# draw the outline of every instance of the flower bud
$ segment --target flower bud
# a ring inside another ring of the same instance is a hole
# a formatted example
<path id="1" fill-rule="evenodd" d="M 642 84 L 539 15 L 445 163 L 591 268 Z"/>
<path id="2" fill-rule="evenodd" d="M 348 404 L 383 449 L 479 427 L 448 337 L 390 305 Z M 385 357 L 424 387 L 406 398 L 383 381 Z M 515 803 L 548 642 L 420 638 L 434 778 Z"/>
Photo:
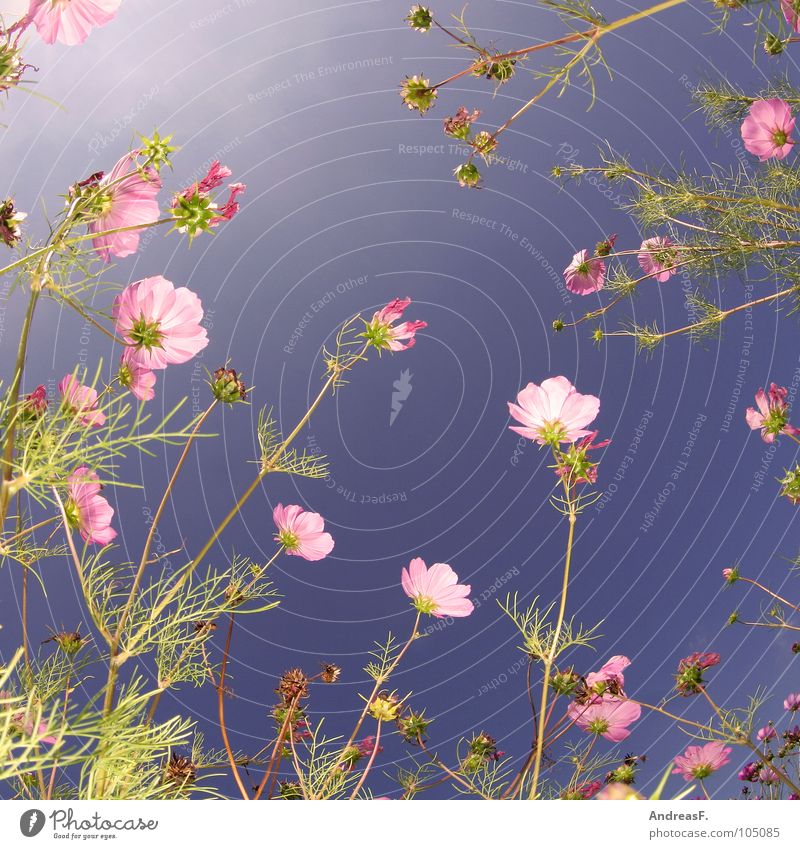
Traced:
<path id="1" fill-rule="evenodd" d="M 783 41 L 777 36 L 771 33 L 768 33 L 763 44 L 763 49 L 767 55 L 774 56 L 781 54 L 783 51 L 785 46 Z"/>
<path id="2" fill-rule="evenodd" d="M 454 174 L 460 186 L 465 187 L 474 188 L 479 184 L 481 177 L 479 170 L 473 163 L 468 161 L 460 165 L 454 170 Z"/>
<path id="3" fill-rule="evenodd" d="M 419 32 L 428 32 L 433 24 L 433 14 L 430 8 L 419 5 L 413 5 L 405 19 L 411 28 Z"/>
<path id="4" fill-rule="evenodd" d="M 792 504 L 797 505 L 800 501 L 800 465 L 798 465 L 792 470 L 785 470 L 785 475 L 777 481 L 781 484 L 780 495 L 788 498 Z"/>
<path id="5" fill-rule="evenodd" d="M 165 165 L 171 168 L 170 155 L 179 148 L 168 143 L 174 138 L 170 135 L 162 138 L 159 134 L 157 130 L 154 130 L 152 137 L 140 136 L 142 144 L 140 151 L 141 156 L 146 160 L 146 165 L 158 171 Z"/>
<path id="6" fill-rule="evenodd" d="M 439 94 L 436 89 L 430 87 L 430 81 L 420 75 L 415 75 L 407 78 L 401 83 L 400 95 L 404 102 L 410 110 L 417 110 L 422 114 L 429 110 Z"/>

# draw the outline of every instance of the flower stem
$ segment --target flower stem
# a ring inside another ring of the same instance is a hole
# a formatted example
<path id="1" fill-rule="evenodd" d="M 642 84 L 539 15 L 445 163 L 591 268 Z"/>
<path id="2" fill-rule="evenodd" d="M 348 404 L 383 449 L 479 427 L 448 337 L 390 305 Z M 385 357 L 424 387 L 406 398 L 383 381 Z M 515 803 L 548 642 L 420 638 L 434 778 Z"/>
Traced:
<path id="1" fill-rule="evenodd" d="M 225 721 L 224 697 L 225 693 L 224 685 L 235 619 L 235 614 L 231 611 L 229 619 L 229 625 L 221 665 L 217 690 L 218 700 L 218 711 L 220 728 L 225 748 L 231 767 L 233 776 L 244 800 L 249 800 L 249 795 L 240 777 L 237 764 L 230 743 Z"/>

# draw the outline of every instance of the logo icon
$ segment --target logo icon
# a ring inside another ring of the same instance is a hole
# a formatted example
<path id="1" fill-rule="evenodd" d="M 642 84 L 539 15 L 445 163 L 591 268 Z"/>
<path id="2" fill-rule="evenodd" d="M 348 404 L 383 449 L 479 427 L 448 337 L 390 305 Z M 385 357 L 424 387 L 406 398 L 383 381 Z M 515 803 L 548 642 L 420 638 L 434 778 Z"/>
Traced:
<path id="1" fill-rule="evenodd" d="M 413 376 L 409 369 L 401 371 L 399 379 L 393 382 L 393 386 L 394 390 L 392 396 L 390 418 L 389 425 L 392 426 L 403 407 L 403 405 L 410 395 L 413 388 L 411 380 Z"/>
<path id="2" fill-rule="evenodd" d="M 44 827 L 46 820 L 45 814 L 41 810 L 35 809 L 30 809 L 22 814 L 20 821 L 20 829 L 23 835 L 27 837 L 33 837 L 39 834 Z"/>

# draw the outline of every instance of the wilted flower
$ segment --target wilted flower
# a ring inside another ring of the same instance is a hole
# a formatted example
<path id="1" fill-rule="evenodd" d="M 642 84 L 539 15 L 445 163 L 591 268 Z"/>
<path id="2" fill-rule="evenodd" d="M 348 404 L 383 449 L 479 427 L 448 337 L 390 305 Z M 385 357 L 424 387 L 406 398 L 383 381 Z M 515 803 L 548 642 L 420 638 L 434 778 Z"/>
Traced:
<path id="1" fill-rule="evenodd" d="M 15 211 L 14 201 L 10 198 L 8 198 L 0 204 L 0 240 L 6 245 L 11 248 L 15 247 L 20 238 L 21 232 L 19 224 L 27 217 L 26 213 Z"/>
<path id="2" fill-rule="evenodd" d="M 772 444 L 777 434 L 798 435 L 800 431 L 788 422 L 789 408 L 787 401 L 788 389 L 771 382 L 768 393 L 762 388 L 755 394 L 755 401 L 758 409 L 750 407 L 746 410 L 745 418 L 747 423 L 752 430 L 761 429 L 761 435 L 764 442 Z"/>
<path id="3" fill-rule="evenodd" d="M 603 288 L 605 280 L 606 266 L 604 261 L 599 258 L 592 258 L 587 250 L 583 249 L 574 255 L 571 262 L 564 271 L 565 282 L 568 290 L 579 295 L 586 296 L 598 291 Z"/>
<path id="4" fill-rule="evenodd" d="M 159 208 L 157 196 L 162 184 L 158 175 L 153 169 L 142 169 L 137 164 L 137 151 L 133 151 L 120 159 L 109 174 L 104 176 L 95 184 L 90 186 L 91 202 L 89 213 L 92 217 L 88 225 L 89 232 L 97 234 L 120 228 L 144 227 L 159 220 Z M 108 261 L 112 255 L 121 259 L 135 253 L 138 248 L 140 235 L 137 229 L 98 235 L 91 241 L 99 256 Z"/>
<path id="5" fill-rule="evenodd" d="M 54 642 L 66 655 L 75 655 L 86 642 L 78 631 L 61 631 L 44 641 L 43 644 L 50 642 Z"/>
<path id="6" fill-rule="evenodd" d="M 52 44 L 57 40 L 62 43 L 71 46 L 83 43 L 94 28 L 105 25 L 114 18 L 122 0 L 45 0 L 30 0 L 28 13 L 39 35 L 45 43 Z"/>
<path id="7" fill-rule="evenodd" d="M 740 126 L 745 148 L 751 153 L 759 157 L 762 162 L 772 157 L 783 159 L 791 151 L 794 141 L 791 136 L 795 123 L 789 104 L 780 98 L 773 98 L 766 100 L 757 100 L 750 105 L 748 115 Z"/>
<path id="8" fill-rule="evenodd" d="M 102 488 L 97 473 L 82 465 L 68 477 L 68 499 L 65 505 L 65 511 L 69 527 L 78 529 L 85 542 L 107 545 L 117 536 L 117 532 L 110 526 L 115 511 L 100 493 Z"/>
<path id="9" fill-rule="evenodd" d="M 148 401 L 153 399 L 156 380 L 156 374 L 140 362 L 138 352 L 128 346 L 123 353 L 120 359 L 120 366 L 118 377 L 120 385 L 128 389 L 139 401 Z"/>
<path id="10" fill-rule="evenodd" d="M 602 241 L 597 243 L 595 247 L 595 254 L 599 257 L 606 257 L 611 253 L 617 238 L 617 234 L 612 234 Z"/>
<path id="11" fill-rule="evenodd" d="M 407 321 L 394 325 L 401 317 L 411 302 L 410 298 L 392 300 L 383 308 L 374 314 L 372 320 L 366 324 L 365 331 L 360 336 L 366 339 L 368 343 L 379 351 L 386 350 L 397 352 L 408 349 L 414 346 L 416 341 L 415 336 L 418 331 L 427 327 L 427 323 L 419 320 Z"/>
<path id="12" fill-rule="evenodd" d="M 343 753 L 340 768 L 345 771 L 352 770 L 356 763 L 364 758 L 371 757 L 376 748 L 376 738 L 373 736 L 369 736 L 354 745 L 346 749 Z M 377 745 L 377 753 L 383 752 L 383 746 Z"/>
<path id="13" fill-rule="evenodd" d="M 96 390 L 88 386 L 82 385 L 72 374 L 68 374 L 58 383 L 58 389 L 62 396 L 62 405 L 65 410 L 77 418 L 86 426 L 101 427 L 106 421 L 106 415 L 97 409 L 98 395 Z"/>
<path id="14" fill-rule="evenodd" d="M 668 236 L 654 237 L 643 241 L 638 258 L 639 264 L 647 276 L 651 276 L 661 283 L 668 281 L 670 277 L 678 273 L 677 263 L 680 259 Z"/>
<path id="15" fill-rule="evenodd" d="M 308 679 L 302 669 L 298 668 L 293 668 L 283 673 L 276 691 L 283 699 L 286 704 L 305 698 L 308 694 Z"/>
<path id="16" fill-rule="evenodd" d="M 401 85 L 400 94 L 403 101 L 410 110 L 417 110 L 423 115 L 433 104 L 439 94 L 435 88 L 430 88 L 430 80 L 420 76 L 414 75 L 405 78 Z"/>
<path id="17" fill-rule="evenodd" d="M 491 159 L 491 154 L 496 150 L 498 143 L 494 135 L 486 131 L 482 131 L 475 136 L 472 142 L 472 145 L 477 153 L 481 155 L 488 163 Z"/>
<path id="18" fill-rule="evenodd" d="M 468 753 L 461 765 L 463 770 L 468 773 L 473 773 L 483 768 L 488 762 L 500 760 L 506 753 L 497 749 L 496 740 L 484 732 L 482 732 L 472 737 L 468 745 Z"/>
<path id="19" fill-rule="evenodd" d="M 213 396 L 220 402 L 231 404 L 240 401 L 247 401 L 247 391 L 244 383 L 240 378 L 236 370 L 220 367 L 214 371 L 212 381 L 210 385 Z"/>
<path id="20" fill-rule="evenodd" d="M 524 426 L 510 426 L 509 429 L 542 445 L 557 445 L 563 442 L 574 442 L 592 434 L 586 428 L 598 415 L 601 401 L 595 396 L 580 394 L 565 376 L 544 379 L 540 387 L 532 382 L 519 392 L 516 404 L 509 402 L 508 407 L 511 416 Z"/>
<path id="21" fill-rule="evenodd" d="M 201 232 L 209 232 L 223 221 L 230 221 L 239 210 L 238 195 L 245 191 L 245 185 L 237 182 L 229 184 L 229 198 L 220 208 L 211 193 L 222 185 L 232 173 L 228 167 L 215 160 L 202 180 L 194 183 L 174 196 L 172 206 L 172 214 L 175 221 L 175 227 L 179 232 L 188 234 L 190 240 Z"/>
<path id="22" fill-rule="evenodd" d="M 113 315 L 118 333 L 137 353 L 137 360 L 145 367 L 152 369 L 164 369 L 167 365 L 186 363 L 208 344 L 207 332 L 201 323 L 203 319 L 202 303 L 195 293 L 184 287 L 177 288 L 162 276 L 155 276 L 138 281 L 125 288 L 115 299 L 113 305 Z"/>
<path id="23" fill-rule="evenodd" d="M 686 696 L 699 693 L 704 685 L 703 674 L 704 670 L 719 664 L 721 659 L 719 654 L 696 652 L 679 661 L 677 677 L 677 689 L 681 695 Z"/>
<path id="24" fill-rule="evenodd" d="M 428 32 L 433 24 L 433 14 L 430 8 L 419 5 L 413 5 L 405 19 L 412 28 L 419 32 Z"/>
<path id="25" fill-rule="evenodd" d="M 310 561 L 317 561 L 326 557 L 335 548 L 332 536 L 324 530 L 324 520 L 320 514 L 304 511 L 299 505 L 289 505 L 285 507 L 280 503 L 273 510 L 273 518 L 278 530 L 275 540 L 284 546 L 287 554 L 299 556 Z"/>
<path id="26" fill-rule="evenodd" d="M 335 683 L 339 678 L 341 674 L 341 669 L 338 665 L 331 663 L 323 663 L 322 671 L 320 675 L 321 680 L 325 683 Z"/>
<path id="27" fill-rule="evenodd" d="M 468 597 L 472 586 L 459 584 L 457 575 L 449 565 L 435 562 L 429 569 L 421 558 L 413 558 L 407 568 L 403 568 L 401 578 L 402 587 L 408 597 L 412 599 L 414 606 L 418 611 L 440 618 L 449 616 L 454 617 L 464 617 L 473 613 L 474 607 Z"/>
<path id="28" fill-rule="evenodd" d="M 169 782 L 179 786 L 183 786 L 191 784 L 196 780 L 197 770 L 197 765 L 188 757 L 179 755 L 173 752 L 165 768 L 165 779 Z"/>
<path id="29" fill-rule="evenodd" d="M 47 391 L 45 385 L 39 385 L 33 392 L 25 396 L 22 406 L 23 416 L 27 419 L 35 419 L 39 418 L 45 414 L 49 404 L 47 396 Z"/>
<path id="30" fill-rule="evenodd" d="M 705 779 L 730 761 L 731 748 L 725 747 L 723 742 L 708 742 L 702 746 L 689 746 L 683 755 L 675 758 L 675 767 L 672 774 L 682 774 L 687 781 Z"/>
<path id="31" fill-rule="evenodd" d="M 462 106 L 456 112 L 454 116 L 448 117 L 444 120 L 444 132 L 448 135 L 457 139 L 466 140 L 470 134 L 471 126 L 480 116 L 480 110 L 474 109 L 471 113 L 466 107 Z"/>
<path id="32" fill-rule="evenodd" d="M 584 705 L 574 702 L 569 705 L 567 712 L 568 716 L 580 728 L 592 734 L 600 735 L 613 742 L 620 742 L 630 735 L 629 726 L 641 717 L 641 708 L 639 704 L 619 697 L 606 694 L 600 698 Z"/>
<path id="33" fill-rule="evenodd" d="M 595 444 L 594 440 L 600 432 L 594 431 L 578 442 L 570 445 L 566 452 L 562 453 L 555 468 L 556 474 L 567 481 L 572 485 L 587 483 L 593 484 L 597 482 L 597 463 L 590 459 L 588 452 L 594 450 L 603 448 L 610 444 L 610 439 Z"/>
<path id="34" fill-rule="evenodd" d="M 572 667 L 570 667 L 564 670 L 554 673 L 550 679 L 550 686 L 557 695 L 570 696 L 576 691 L 581 680 Z"/>
<path id="35" fill-rule="evenodd" d="M 469 161 L 458 166 L 453 173 L 461 187 L 473 188 L 478 186 L 481 180 L 481 175 L 479 170 L 475 164 Z"/>

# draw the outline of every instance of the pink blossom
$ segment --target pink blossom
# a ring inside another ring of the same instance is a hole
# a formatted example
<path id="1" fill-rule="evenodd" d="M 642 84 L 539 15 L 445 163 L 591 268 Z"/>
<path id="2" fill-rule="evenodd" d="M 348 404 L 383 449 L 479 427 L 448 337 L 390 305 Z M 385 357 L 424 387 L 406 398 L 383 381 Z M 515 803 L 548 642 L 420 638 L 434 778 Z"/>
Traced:
<path id="1" fill-rule="evenodd" d="M 781 0 L 781 4 L 784 16 L 787 22 L 792 28 L 796 32 L 800 33 L 800 8 L 798 5 L 797 0 Z"/>
<path id="2" fill-rule="evenodd" d="M 416 340 L 415 335 L 417 331 L 427 327 L 427 323 L 419 320 L 403 322 L 393 326 L 393 323 L 399 320 L 411 302 L 410 298 L 392 300 L 383 308 L 374 314 L 371 322 L 367 324 L 365 332 L 362 336 L 366 338 L 369 343 L 380 350 L 386 349 L 397 352 L 408 349 L 414 346 Z"/>
<path id="3" fill-rule="evenodd" d="M 630 659 L 625 656 L 620 655 L 611 657 L 597 672 L 589 673 L 586 677 L 586 687 L 600 695 L 609 691 L 616 695 L 624 695 L 624 676 L 623 672 L 631 663 Z"/>
<path id="4" fill-rule="evenodd" d="M 800 434 L 800 430 L 789 424 L 788 419 L 789 409 L 787 401 L 788 393 L 787 389 L 772 383 L 768 393 L 762 388 L 755 394 L 755 400 L 758 410 L 750 406 L 746 411 L 745 417 L 747 423 L 752 430 L 761 429 L 761 436 L 764 442 L 769 443 L 774 442 L 775 436 L 779 434 L 793 435 Z"/>
<path id="5" fill-rule="evenodd" d="M 68 478 L 68 500 L 65 509 L 70 526 L 78 528 L 83 539 L 90 543 L 108 545 L 118 534 L 111 526 L 114 510 L 105 498 L 100 495 L 101 487 L 97 473 L 83 466 L 76 469 Z"/>
<path id="6" fill-rule="evenodd" d="M 783 705 L 785 710 L 795 712 L 800 710 L 800 693 L 790 693 L 784 701 Z"/>
<path id="7" fill-rule="evenodd" d="M 172 205 L 174 214 L 178 220 L 178 230 L 195 235 L 195 229 L 209 229 L 217 226 L 223 221 L 229 221 L 239 212 L 239 204 L 236 198 L 247 189 L 244 183 L 237 182 L 229 184 L 229 197 L 220 209 L 211 197 L 211 193 L 220 187 L 232 174 L 230 168 L 221 164 L 219 160 L 215 160 L 210 166 L 206 175 L 203 179 L 190 185 L 175 195 Z"/>
<path id="8" fill-rule="evenodd" d="M 278 529 L 275 540 L 284 546 L 287 554 L 299 556 L 309 561 L 317 561 L 326 557 L 334 549 L 334 541 L 331 535 L 324 531 L 324 520 L 320 514 L 304 511 L 299 505 L 289 505 L 285 507 L 280 503 L 273 510 L 273 519 Z"/>
<path id="9" fill-rule="evenodd" d="M 606 265 L 602 258 L 591 258 L 587 250 L 583 249 L 574 255 L 571 262 L 564 271 L 566 286 L 569 291 L 582 296 L 589 295 L 602 289 L 605 281 Z"/>
<path id="10" fill-rule="evenodd" d="M 159 220 L 159 208 L 157 196 L 162 184 L 158 175 L 153 169 L 141 170 L 136 163 L 136 152 L 131 152 L 120 159 L 109 174 L 100 179 L 96 191 L 101 193 L 96 217 L 88 225 L 89 233 L 98 233 L 119 228 L 145 226 Z M 113 256 L 121 258 L 134 254 L 138 248 L 140 235 L 137 229 L 95 237 L 92 241 L 100 256 L 107 261 Z"/>
<path id="11" fill-rule="evenodd" d="M 702 746 L 689 746 L 683 755 L 675 758 L 675 767 L 672 774 L 682 774 L 687 781 L 696 779 L 701 780 L 706 778 L 729 762 L 732 749 L 724 746 L 723 742 L 709 742 Z"/>
<path id="12" fill-rule="evenodd" d="M 82 385 L 72 374 L 68 374 L 58 383 L 58 389 L 61 394 L 63 407 L 70 413 L 80 419 L 81 423 L 87 426 L 100 427 L 106 422 L 106 415 L 97 409 L 98 395 L 96 390 L 88 386 Z"/>
<path id="13" fill-rule="evenodd" d="M 45 744 L 52 745 L 57 742 L 57 737 L 47 734 L 48 730 L 48 723 L 42 719 L 36 726 L 34 723 L 32 711 L 20 711 L 15 713 L 11 717 L 11 725 L 16 732 L 21 734 L 23 733 L 31 737 L 35 736 L 39 738 L 39 742 Z M 0 698 L 8 697 L 8 693 L 0 692 Z"/>
<path id="14" fill-rule="evenodd" d="M 768 725 L 761 728 L 757 733 L 757 739 L 762 742 L 772 740 L 777 736 L 777 732 L 774 726 Z"/>
<path id="15" fill-rule="evenodd" d="M 638 262 L 646 275 L 654 277 L 658 282 L 663 283 L 678 272 L 676 265 L 679 258 L 668 236 L 654 237 L 643 241 L 638 258 Z"/>
<path id="16" fill-rule="evenodd" d="M 120 359 L 119 382 L 133 394 L 139 401 L 148 401 L 154 398 L 154 388 L 156 381 L 156 374 L 140 362 L 138 352 L 129 346 L 123 353 Z"/>
<path id="17" fill-rule="evenodd" d="M 93 28 L 103 26 L 114 18 L 122 0 L 30 0 L 28 15 L 31 17 L 39 35 L 45 43 L 52 44 L 57 40 L 62 43 L 71 46 L 83 43 Z"/>
<path id="18" fill-rule="evenodd" d="M 428 569 L 422 558 L 413 558 L 407 568 L 403 568 L 401 578 L 402 587 L 407 596 L 413 600 L 414 605 L 420 612 L 430 614 L 438 618 L 450 617 L 467 617 L 473 612 L 474 606 L 468 597 L 472 586 L 458 584 L 458 576 L 448 564 L 435 563 Z"/>
<path id="19" fill-rule="evenodd" d="M 542 445 L 563 442 L 574 442 L 591 434 L 586 428 L 599 414 L 600 401 L 596 396 L 579 394 L 566 377 L 559 376 L 544 380 L 540 387 L 531 382 L 518 393 L 517 404 L 508 402 L 511 417 L 522 423 L 523 427 L 513 426 L 509 429 Z"/>
<path id="20" fill-rule="evenodd" d="M 757 100 L 751 104 L 748 115 L 740 126 L 745 148 L 751 153 L 759 157 L 762 162 L 772 157 L 783 159 L 791 151 L 794 141 L 791 136 L 795 123 L 789 104 L 780 98 L 773 98 L 766 100 Z"/>
<path id="21" fill-rule="evenodd" d="M 780 782 L 780 777 L 777 771 L 770 766 L 764 765 L 759 772 L 759 779 L 762 783 L 769 784 Z"/>
<path id="22" fill-rule="evenodd" d="M 46 413 L 48 405 L 47 391 L 45 385 L 38 385 L 34 391 L 26 396 L 23 403 L 25 412 L 34 417 L 40 417 Z"/>
<path id="23" fill-rule="evenodd" d="M 630 734 L 628 727 L 634 722 L 638 720 L 641 714 L 640 704 L 615 696 L 607 694 L 598 699 L 586 704 L 571 703 L 567 711 L 568 717 L 580 728 L 590 733 L 601 735 L 607 740 L 618 743 L 627 738 Z"/>
<path id="24" fill-rule="evenodd" d="M 160 275 L 141 280 L 128 286 L 114 300 L 113 311 L 117 332 L 137 353 L 137 359 L 141 366 L 151 369 L 162 369 L 171 364 L 186 363 L 208 344 L 207 332 L 201 323 L 203 319 L 202 303 L 197 295 L 185 287 L 175 288 L 173 284 Z"/>

